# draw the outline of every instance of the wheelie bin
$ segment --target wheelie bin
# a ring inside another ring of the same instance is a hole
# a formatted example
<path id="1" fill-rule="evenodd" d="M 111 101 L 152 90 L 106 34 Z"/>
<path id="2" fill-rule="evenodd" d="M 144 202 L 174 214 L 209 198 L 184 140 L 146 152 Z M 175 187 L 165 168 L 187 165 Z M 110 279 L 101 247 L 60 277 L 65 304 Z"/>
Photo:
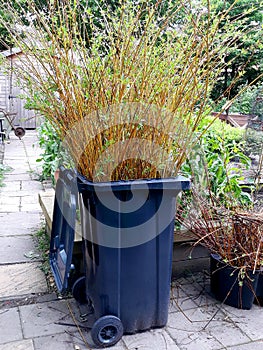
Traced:
<path id="1" fill-rule="evenodd" d="M 170 288 L 172 265 L 172 258 L 174 231 L 174 221 L 176 206 L 176 197 L 180 191 L 189 189 L 190 181 L 182 177 L 166 179 L 156 179 L 95 183 L 88 181 L 82 176 L 76 173 L 76 180 L 78 189 L 83 245 L 83 254 L 85 275 L 76 280 L 72 288 L 73 295 L 78 302 L 86 302 L 93 307 L 95 321 L 91 329 L 91 337 L 97 346 L 107 347 L 116 344 L 121 338 L 124 333 L 130 334 L 155 328 L 165 326 L 167 322 L 170 297 Z M 66 262 L 62 275 L 69 276 L 70 272 L 70 264 Z M 53 249 L 54 262 L 58 258 Z M 66 286 L 66 282 L 60 282 L 60 286 Z M 59 269 L 52 268 L 57 274 Z M 66 258 L 71 258 L 69 253 Z M 53 244 L 57 241 L 53 238 Z"/>

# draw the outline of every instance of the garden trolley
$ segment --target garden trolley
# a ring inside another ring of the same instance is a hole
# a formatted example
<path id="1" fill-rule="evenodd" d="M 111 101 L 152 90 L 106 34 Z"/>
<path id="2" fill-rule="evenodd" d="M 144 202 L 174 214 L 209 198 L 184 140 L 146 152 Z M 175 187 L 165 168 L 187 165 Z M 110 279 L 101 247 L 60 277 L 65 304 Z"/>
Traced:
<path id="1" fill-rule="evenodd" d="M 20 140 L 25 134 L 25 130 L 23 127 L 14 125 L 14 120 L 17 113 L 14 113 L 8 112 L 3 108 L 0 107 L 0 115 L 2 114 L 1 130 L 1 137 L 2 139 L 7 138 L 9 138 L 9 134 L 12 129 L 14 130 L 15 136 L 17 136 Z M 6 122 L 6 128 L 3 127 L 5 120 Z"/>
<path id="2" fill-rule="evenodd" d="M 76 198 L 79 197 L 82 234 L 84 269 L 84 275 L 76 280 L 72 288 L 72 293 L 76 300 L 81 303 L 85 302 L 92 307 L 95 321 L 91 328 L 91 337 L 96 345 L 105 347 L 113 345 L 119 341 L 124 333 L 130 334 L 155 328 L 165 326 L 167 322 L 170 297 L 170 289 L 176 196 L 182 190 L 189 189 L 190 181 L 182 177 L 167 179 L 138 180 L 101 183 L 95 183 L 88 181 L 81 175 L 64 170 L 60 172 L 60 177 L 57 184 L 50 252 L 50 262 L 59 290 L 62 291 L 68 288 L 68 280 L 72 267 L 72 249 L 74 238 L 74 222 L 76 218 Z"/>

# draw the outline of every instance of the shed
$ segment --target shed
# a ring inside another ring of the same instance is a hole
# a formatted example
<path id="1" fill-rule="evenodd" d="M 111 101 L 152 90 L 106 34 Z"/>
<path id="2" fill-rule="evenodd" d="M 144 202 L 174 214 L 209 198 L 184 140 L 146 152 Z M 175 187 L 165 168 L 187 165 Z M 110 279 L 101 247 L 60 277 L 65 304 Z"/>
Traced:
<path id="1" fill-rule="evenodd" d="M 212 116 L 216 116 L 217 117 L 221 120 L 229 124 L 234 127 L 239 127 L 246 128 L 249 122 L 256 119 L 256 116 L 252 115 L 243 114 L 239 113 L 232 113 L 232 114 L 216 112 L 211 112 Z"/>
<path id="2" fill-rule="evenodd" d="M 7 74 L 0 68 L 0 107 L 13 114 L 14 115 L 13 124 L 17 126 L 21 126 L 26 129 L 35 129 L 37 125 L 36 120 L 35 112 L 32 110 L 27 110 L 25 107 L 25 100 L 18 97 L 25 92 L 18 86 L 16 77 L 12 70 L 14 60 L 18 59 L 18 56 L 23 54 L 21 50 L 17 48 L 13 48 L 0 53 L 9 61 L 10 69 Z"/>

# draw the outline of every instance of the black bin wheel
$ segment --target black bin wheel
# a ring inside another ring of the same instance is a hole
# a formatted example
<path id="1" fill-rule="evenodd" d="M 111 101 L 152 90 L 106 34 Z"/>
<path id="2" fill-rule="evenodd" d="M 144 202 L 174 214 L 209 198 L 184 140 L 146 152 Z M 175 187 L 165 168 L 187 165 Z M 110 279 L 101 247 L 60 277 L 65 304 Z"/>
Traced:
<path id="1" fill-rule="evenodd" d="M 72 290 L 72 294 L 76 301 L 77 301 L 81 304 L 83 304 L 89 302 L 89 300 L 87 300 L 86 291 L 86 281 L 85 276 L 82 276 L 77 279 L 73 285 Z"/>
<path id="2" fill-rule="evenodd" d="M 95 345 L 104 347 L 108 347 L 113 345 L 117 343 L 122 337 L 123 333 L 123 326 L 121 321 L 118 317 L 109 315 L 107 315 L 98 319 L 94 324 L 91 330 L 91 336 L 93 341 Z"/>
<path id="3" fill-rule="evenodd" d="M 25 129 L 21 127 L 16 127 L 14 130 L 15 136 L 17 136 L 20 140 L 25 134 Z"/>

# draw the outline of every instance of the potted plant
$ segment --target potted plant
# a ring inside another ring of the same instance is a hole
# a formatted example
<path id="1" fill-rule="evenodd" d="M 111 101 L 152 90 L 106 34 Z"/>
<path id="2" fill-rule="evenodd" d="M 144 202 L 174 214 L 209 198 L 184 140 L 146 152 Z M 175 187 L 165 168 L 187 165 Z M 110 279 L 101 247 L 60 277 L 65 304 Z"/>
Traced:
<path id="1" fill-rule="evenodd" d="M 263 264 L 263 252 L 262 248 L 263 230 L 263 217 L 262 213 L 256 213 L 250 210 L 232 208 L 230 209 L 224 206 L 210 194 L 201 195 L 194 190 L 192 191 L 195 210 L 187 214 L 182 210 L 177 211 L 177 216 L 179 221 L 196 236 L 197 240 L 193 246 L 200 244 L 208 248 L 211 253 L 211 291 L 217 299 L 227 304 L 237 308 L 250 309 L 254 301 L 260 302 L 258 297 L 262 297 L 262 286 L 261 275 Z"/>
<path id="2" fill-rule="evenodd" d="M 29 12 L 34 13 L 27 28 L 11 5 L 7 3 L 5 10 L 10 10 L 16 22 L 15 29 L 10 30 L 14 41 L 24 53 L 15 69 L 29 96 L 29 106 L 47 117 L 55 127 L 73 159 L 75 166 L 80 201 L 86 271 L 86 278 L 74 287 L 79 291 L 80 283 L 94 307 L 97 320 L 92 329 L 93 339 L 97 345 L 108 346 L 118 342 L 123 332 L 134 332 L 167 324 L 174 220 L 177 193 L 189 187 L 189 181 L 176 175 L 197 141 L 196 129 L 210 110 L 210 92 L 217 78 L 227 66 L 224 58 L 246 27 L 236 30 L 226 19 L 233 6 L 217 14 L 208 0 L 201 11 L 198 4 L 190 0 L 185 3 L 175 5 L 171 2 L 153 1 L 146 5 L 145 1 L 124 0 L 112 5 L 102 4 L 89 7 L 85 1 L 50 2 L 48 9 L 36 10 L 35 6 L 29 4 Z"/>

